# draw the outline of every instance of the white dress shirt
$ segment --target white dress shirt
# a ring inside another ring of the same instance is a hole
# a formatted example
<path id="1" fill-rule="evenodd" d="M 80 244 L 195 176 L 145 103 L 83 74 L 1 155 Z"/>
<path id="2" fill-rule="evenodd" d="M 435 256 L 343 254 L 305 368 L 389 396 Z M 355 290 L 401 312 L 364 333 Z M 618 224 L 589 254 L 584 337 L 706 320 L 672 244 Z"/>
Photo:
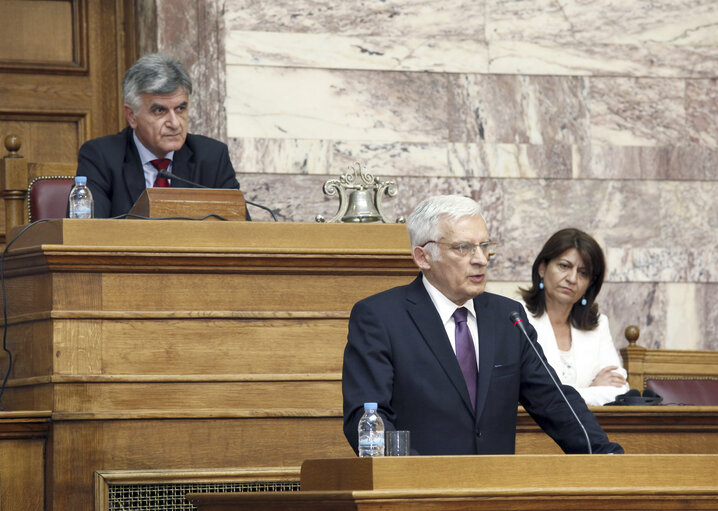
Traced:
<path id="1" fill-rule="evenodd" d="M 142 144 L 133 131 L 133 138 L 139 154 L 140 160 L 142 164 L 145 180 L 146 188 L 151 188 L 153 187 L 159 171 L 150 162 L 153 160 L 158 159 L 153 153 Z M 167 170 L 172 173 L 172 162 L 174 151 L 170 151 L 164 158 L 170 159 L 170 164 Z"/>
<path id="2" fill-rule="evenodd" d="M 472 338 L 474 345 L 478 367 L 479 352 L 478 343 L 478 333 L 477 320 L 474 307 L 473 299 L 469 300 L 462 305 L 458 306 L 444 295 L 428 281 L 426 277 L 422 275 L 422 281 L 441 319 L 453 349 L 456 354 L 455 323 L 453 315 L 457 308 L 464 307 L 468 309 L 467 322 Z"/>

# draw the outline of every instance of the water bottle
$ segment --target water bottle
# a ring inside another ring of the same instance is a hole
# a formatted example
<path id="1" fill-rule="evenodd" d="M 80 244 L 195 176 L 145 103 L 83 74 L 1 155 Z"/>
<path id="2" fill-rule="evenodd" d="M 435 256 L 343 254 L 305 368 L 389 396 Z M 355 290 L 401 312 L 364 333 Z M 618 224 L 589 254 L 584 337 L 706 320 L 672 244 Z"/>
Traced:
<path id="1" fill-rule="evenodd" d="M 94 205 L 91 192 L 87 186 L 87 176 L 75 176 L 75 184 L 70 193 L 69 198 L 69 218 L 92 218 L 94 215 Z"/>
<path id="2" fill-rule="evenodd" d="M 369 457 L 384 456 L 384 425 L 383 421 L 377 412 L 377 403 L 364 403 L 364 413 L 359 422 L 358 429 L 358 451 L 359 457 Z"/>

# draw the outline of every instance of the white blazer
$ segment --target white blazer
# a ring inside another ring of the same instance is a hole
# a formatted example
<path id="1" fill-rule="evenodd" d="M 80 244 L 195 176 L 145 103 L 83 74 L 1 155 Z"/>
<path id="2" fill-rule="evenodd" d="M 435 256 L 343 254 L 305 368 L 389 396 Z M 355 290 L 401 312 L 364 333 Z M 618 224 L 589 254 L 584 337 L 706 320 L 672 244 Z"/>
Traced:
<path id="1" fill-rule="evenodd" d="M 561 383 L 572 386 L 578 391 L 589 406 L 599 406 L 614 401 L 615 397 L 628 391 L 630 386 L 626 383 L 623 387 L 605 386 L 589 386 L 595 377 L 602 368 L 609 366 L 618 366 L 617 372 L 626 377 L 627 375 L 611 337 L 608 318 L 604 314 L 600 314 L 597 328 L 593 330 L 579 330 L 571 325 L 572 347 L 576 368 L 574 381 L 561 381 Z M 527 311 L 528 317 L 537 332 L 539 342 L 550 364 L 561 378 L 564 365 L 560 355 L 555 335 L 547 312 L 537 318 Z"/>

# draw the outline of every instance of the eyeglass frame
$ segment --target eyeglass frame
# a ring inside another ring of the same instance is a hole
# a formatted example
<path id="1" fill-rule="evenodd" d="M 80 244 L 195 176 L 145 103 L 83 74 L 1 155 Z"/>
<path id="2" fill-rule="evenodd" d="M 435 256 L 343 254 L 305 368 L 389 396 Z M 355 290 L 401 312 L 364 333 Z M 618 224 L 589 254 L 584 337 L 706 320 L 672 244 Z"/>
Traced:
<path id="1" fill-rule="evenodd" d="M 485 257 L 488 259 L 496 255 L 496 251 L 499 242 L 489 239 L 478 244 L 476 244 L 469 242 L 463 242 L 453 243 L 430 240 L 419 246 L 423 248 L 430 243 L 434 243 L 438 245 L 445 245 L 447 246 L 456 252 L 462 257 L 471 256 L 475 255 L 478 248 L 480 248 Z"/>

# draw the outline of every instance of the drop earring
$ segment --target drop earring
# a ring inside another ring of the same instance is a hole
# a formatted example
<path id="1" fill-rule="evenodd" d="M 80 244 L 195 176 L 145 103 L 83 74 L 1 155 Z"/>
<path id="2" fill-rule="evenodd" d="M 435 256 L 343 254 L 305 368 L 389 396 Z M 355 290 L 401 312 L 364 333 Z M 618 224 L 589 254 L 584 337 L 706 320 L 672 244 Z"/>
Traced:
<path id="1" fill-rule="evenodd" d="M 586 306 L 587 304 L 587 300 L 585 296 L 581 298 L 581 304 L 582 306 Z"/>
<path id="2" fill-rule="evenodd" d="M 540 282 L 539 281 L 539 286 L 538 286 L 540 290 L 542 290 L 546 287 L 545 286 L 542 278 Z"/>

